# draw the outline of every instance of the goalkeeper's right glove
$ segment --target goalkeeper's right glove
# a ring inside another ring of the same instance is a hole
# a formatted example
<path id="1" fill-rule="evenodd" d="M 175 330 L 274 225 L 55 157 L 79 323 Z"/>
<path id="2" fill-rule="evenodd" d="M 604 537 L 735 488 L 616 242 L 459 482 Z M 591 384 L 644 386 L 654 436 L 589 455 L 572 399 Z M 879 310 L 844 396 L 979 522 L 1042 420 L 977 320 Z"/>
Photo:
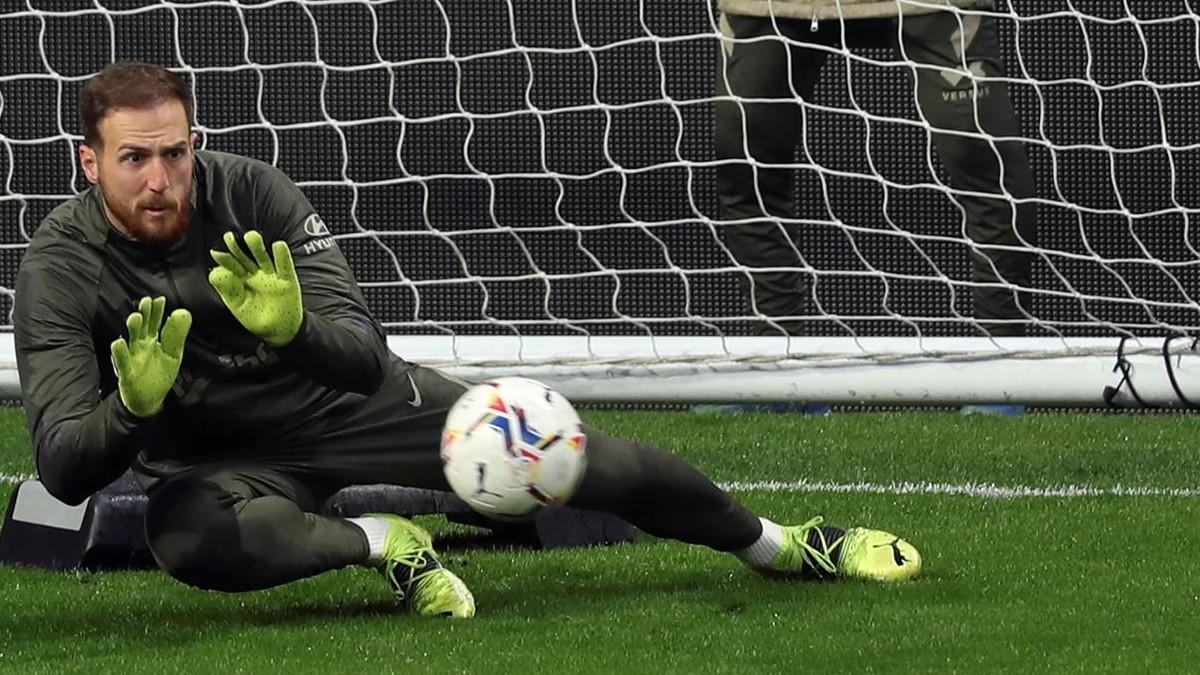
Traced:
<path id="1" fill-rule="evenodd" d="M 166 300 L 162 296 L 155 298 L 143 297 L 139 302 L 137 311 L 129 315 L 126 322 L 130 339 L 119 338 L 110 344 L 113 366 L 118 378 L 118 390 L 122 402 L 129 411 L 138 417 L 149 417 L 159 412 L 167 395 L 173 386 L 181 364 L 185 342 L 193 318 L 187 309 L 173 310 L 159 336 Z"/>

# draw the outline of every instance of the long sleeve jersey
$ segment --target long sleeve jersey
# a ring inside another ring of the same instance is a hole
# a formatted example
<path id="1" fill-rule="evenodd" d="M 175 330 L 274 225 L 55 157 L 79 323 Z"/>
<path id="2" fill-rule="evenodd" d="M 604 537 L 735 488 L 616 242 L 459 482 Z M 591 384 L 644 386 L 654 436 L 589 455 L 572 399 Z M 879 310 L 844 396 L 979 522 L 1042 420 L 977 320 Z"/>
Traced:
<path id="1" fill-rule="evenodd" d="M 56 207 L 43 221 L 23 258 L 17 280 L 14 320 L 18 369 L 39 476 L 52 495 L 76 504 L 132 467 L 144 476 L 163 475 L 165 467 L 270 451 L 318 435 L 326 415 L 379 389 L 390 357 L 382 329 L 370 315 L 346 261 L 311 203 L 287 177 L 266 163 L 229 154 L 198 151 L 195 163 L 190 227 L 184 237 L 168 247 L 151 247 L 126 238 L 109 224 L 98 188 L 94 187 Z M 274 349 L 247 331 L 231 314 L 206 279 L 213 264 L 209 250 L 225 250 L 221 235 L 229 230 L 241 235 L 252 228 L 260 231 L 267 242 L 286 241 L 294 257 L 305 309 L 301 328 L 291 344 Z M 142 296 L 165 296 L 167 312 L 186 307 L 194 317 L 176 384 L 158 415 L 139 419 L 121 403 L 110 355 L 110 342 L 126 334 L 126 319 Z"/>

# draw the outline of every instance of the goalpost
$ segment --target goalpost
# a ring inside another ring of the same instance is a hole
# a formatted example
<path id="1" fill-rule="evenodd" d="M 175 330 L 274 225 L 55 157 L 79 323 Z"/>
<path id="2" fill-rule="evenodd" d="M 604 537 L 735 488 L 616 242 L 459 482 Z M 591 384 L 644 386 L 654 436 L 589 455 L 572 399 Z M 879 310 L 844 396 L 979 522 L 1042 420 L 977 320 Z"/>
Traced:
<path id="1" fill-rule="evenodd" d="M 10 321 L 17 264 L 36 225 L 55 204 L 86 187 L 75 160 L 81 136 L 74 106 L 81 83 L 110 60 L 136 57 L 184 72 L 196 91 L 196 126 L 205 148 L 255 156 L 280 167 L 304 189 L 329 226 L 398 355 L 473 379 L 515 373 L 543 379 L 575 401 L 791 401 L 916 405 L 1003 402 L 1043 405 L 1194 406 L 1200 403 L 1200 240 L 1194 222 L 1200 203 L 1200 14 L 1188 0 L 1002 0 L 989 12 L 999 25 L 1010 87 L 1037 183 L 1039 235 L 1026 338 L 985 338 L 971 313 L 970 240 L 964 235 L 963 216 L 913 100 L 912 64 L 888 50 L 834 50 L 805 113 L 804 145 L 795 160 L 797 268 L 813 280 L 808 337 L 755 336 L 758 326 L 774 324 L 747 301 L 741 285 L 750 277 L 727 248 L 717 216 L 712 121 L 719 20 L 710 0 L 24 0 L 0 3 L 0 293 Z M 19 396 L 9 334 L 0 337 L 0 395 Z"/>

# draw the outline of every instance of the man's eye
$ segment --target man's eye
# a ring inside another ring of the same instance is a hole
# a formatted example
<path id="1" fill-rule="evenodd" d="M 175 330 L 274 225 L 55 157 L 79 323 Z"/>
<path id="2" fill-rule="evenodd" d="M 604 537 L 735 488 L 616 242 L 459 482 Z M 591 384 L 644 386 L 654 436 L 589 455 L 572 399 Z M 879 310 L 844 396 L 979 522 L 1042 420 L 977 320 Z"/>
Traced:
<path id="1" fill-rule="evenodd" d="M 135 163 L 141 160 L 141 155 L 134 153 L 123 155 L 122 160 L 129 163 Z"/>

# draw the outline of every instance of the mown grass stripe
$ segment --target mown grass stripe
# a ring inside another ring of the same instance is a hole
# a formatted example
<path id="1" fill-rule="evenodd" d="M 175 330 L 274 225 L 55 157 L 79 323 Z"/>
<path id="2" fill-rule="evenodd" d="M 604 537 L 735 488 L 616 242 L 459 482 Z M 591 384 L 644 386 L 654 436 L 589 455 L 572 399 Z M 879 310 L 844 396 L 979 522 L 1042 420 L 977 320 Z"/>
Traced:
<path id="1" fill-rule="evenodd" d="M 722 488 L 729 491 L 768 492 L 890 494 L 917 494 L 965 496 L 992 499 L 1036 498 L 1068 498 L 1106 496 L 1131 497 L 1200 497 L 1200 489 L 1135 486 L 1116 486 L 1104 488 L 1085 485 L 1059 485 L 1040 487 L 1020 485 L 1008 486 L 985 483 L 954 484 L 927 482 L 905 482 L 877 483 L 868 482 L 842 483 L 803 480 L 799 481 L 763 481 L 747 482 L 737 481 L 720 484 Z"/>

